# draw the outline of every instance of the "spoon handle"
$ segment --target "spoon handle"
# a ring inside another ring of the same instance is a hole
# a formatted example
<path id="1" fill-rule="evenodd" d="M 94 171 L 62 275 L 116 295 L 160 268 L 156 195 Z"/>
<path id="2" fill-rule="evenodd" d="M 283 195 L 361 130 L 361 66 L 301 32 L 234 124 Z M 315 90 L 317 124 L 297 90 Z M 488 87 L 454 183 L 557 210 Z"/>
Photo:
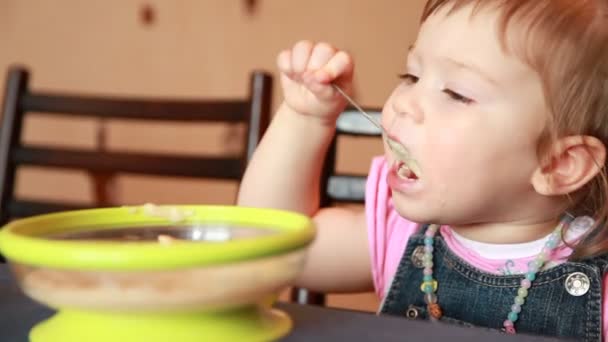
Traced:
<path id="1" fill-rule="evenodd" d="M 383 132 L 384 132 L 384 128 L 370 115 L 365 111 L 345 92 L 337 85 L 332 83 L 332 85 L 336 91 L 337 91 L 354 107 L 362 114 L 373 124 Z"/>

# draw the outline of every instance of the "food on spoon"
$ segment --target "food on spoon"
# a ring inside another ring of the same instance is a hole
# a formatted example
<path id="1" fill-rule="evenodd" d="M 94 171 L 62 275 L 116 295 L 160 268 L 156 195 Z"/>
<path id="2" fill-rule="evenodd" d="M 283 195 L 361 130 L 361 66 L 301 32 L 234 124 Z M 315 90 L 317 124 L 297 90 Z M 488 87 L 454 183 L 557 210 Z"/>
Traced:
<path id="1" fill-rule="evenodd" d="M 409 152 L 405 146 L 384 134 L 383 137 L 386 141 L 393 155 L 397 160 L 395 162 L 399 164 L 398 171 L 399 175 L 405 178 L 409 178 L 416 179 L 420 176 L 421 172 L 420 168 L 415 160 L 411 158 Z"/>

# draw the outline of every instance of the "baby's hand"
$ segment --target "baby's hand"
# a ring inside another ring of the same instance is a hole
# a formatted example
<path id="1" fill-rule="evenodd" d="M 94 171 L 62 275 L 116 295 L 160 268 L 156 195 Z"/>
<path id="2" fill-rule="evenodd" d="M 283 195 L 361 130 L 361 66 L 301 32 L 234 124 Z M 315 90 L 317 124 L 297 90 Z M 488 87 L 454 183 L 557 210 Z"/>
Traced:
<path id="1" fill-rule="evenodd" d="M 315 117 L 328 122 L 333 123 L 346 104 L 345 99 L 332 87 L 331 83 L 338 84 L 345 92 L 350 92 L 352 85 L 352 78 L 354 65 L 350 55 L 345 52 L 341 51 L 326 43 L 315 43 L 308 41 L 300 41 L 290 49 L 282 51 L 278 56 L 277 61 L 278 67 L 281 73 L 281 82 L 284 94 L 285 104 L 298 113 Z"/>

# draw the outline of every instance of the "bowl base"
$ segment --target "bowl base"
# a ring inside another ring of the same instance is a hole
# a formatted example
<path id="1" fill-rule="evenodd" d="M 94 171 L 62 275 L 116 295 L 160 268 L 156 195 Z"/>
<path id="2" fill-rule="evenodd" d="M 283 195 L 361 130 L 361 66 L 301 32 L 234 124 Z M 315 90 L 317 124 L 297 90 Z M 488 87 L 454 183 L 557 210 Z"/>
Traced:
<path id="1" fill-rule="evenodd" d="M 92 312 L 72 310 L 61 310 L 52 317 L 36 325 L 30 332 L 30 342 L 98 342 L 119 341 L 142 342 L 167 342 L 234 341 L 273 341 L 285 336 L 291 329 L 292 323 L 289 317 L 281 311 L 263 306 L 253 306 L 218 312 L 170 313 L 126 313 Z"/>

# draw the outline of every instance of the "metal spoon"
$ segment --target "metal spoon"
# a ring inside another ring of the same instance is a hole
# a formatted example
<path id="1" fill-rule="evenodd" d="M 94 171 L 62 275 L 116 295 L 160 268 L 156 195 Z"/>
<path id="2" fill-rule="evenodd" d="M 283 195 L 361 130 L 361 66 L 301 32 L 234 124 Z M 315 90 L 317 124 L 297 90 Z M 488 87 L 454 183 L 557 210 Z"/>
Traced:
<path id="1" fill-rule="evenodd" d="M 381 124 L 376 121 L 373 117 L 362 109 L 352 98 L 337 85 L 333 83 L 332 84 L 333 88 L 337 91 L 354 107 L 366 118 L 373 124 L 382 131 L 383 135 L 389 136 L 388 135 L 386 131 L 382 126 Z"/>
<path id="2" fill-rule="evenodd" d="M 409 154 L 406 148 L 400 143 L 389 137 L 387 132 L 382 126 L 379 122 L 378 122 L 360 106 L 344 91 L 336 84 L 332 83 L 333 88 L 337 91 L 354 107 L 366 118 L 373 124 L 381 130 L 383 138 L 386 140 L 387 144 L 391 150 L 396 156 L 402 160 L 409 160 Z M 416 171 L 420 171 L 418 169 Z"/>

